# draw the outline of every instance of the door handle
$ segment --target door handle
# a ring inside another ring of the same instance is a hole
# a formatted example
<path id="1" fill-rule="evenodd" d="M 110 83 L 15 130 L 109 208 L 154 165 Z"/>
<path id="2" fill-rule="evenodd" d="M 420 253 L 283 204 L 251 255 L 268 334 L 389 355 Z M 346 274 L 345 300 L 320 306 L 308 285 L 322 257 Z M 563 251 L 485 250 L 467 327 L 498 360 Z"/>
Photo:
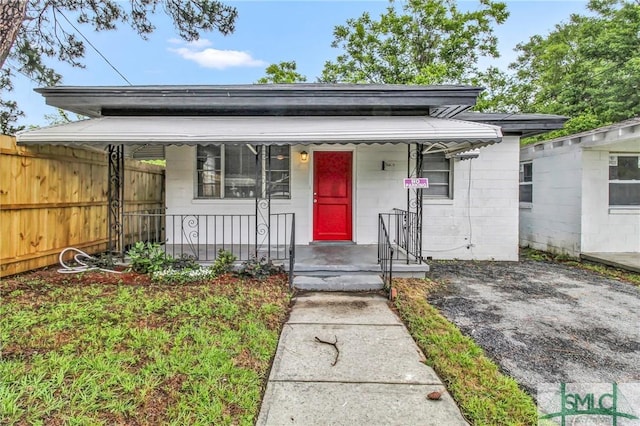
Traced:
<path id="1" fill-rule="evenodd" d="M 317 199 L 314 199 L 313 202 L 316 203 L 317 203 Z"/>

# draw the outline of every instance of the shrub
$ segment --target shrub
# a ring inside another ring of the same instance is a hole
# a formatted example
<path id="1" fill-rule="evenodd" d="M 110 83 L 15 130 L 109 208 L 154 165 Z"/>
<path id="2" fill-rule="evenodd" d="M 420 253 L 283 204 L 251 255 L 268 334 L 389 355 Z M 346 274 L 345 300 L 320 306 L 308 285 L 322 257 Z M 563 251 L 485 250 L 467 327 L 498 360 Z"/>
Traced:
<path id="1" fill-rule="evenodd" d="M 233 264 L 236 260 L 236 258 L 231 252 L 226 250 L 220 249 L 215 260 L 213 265 L 211 267 L 215 276 L 221 275 L 228 272 L 232 270 Z"/>
<path id="2" fill-rule="evenodd" d="M 259 259 L 256 258 L 243 262 L 238 273 L 241 275 L 260 279 L 265 277 L 283 272 L 284 270 L 281 265 L 276 265 L 269 259 L 268 261 L 264 256 Z"/>
<path id="3" fill-rule="evenodd" d="M 196 261 L 195 256 L 184 254 L 183 253 L 180 257 L 171 259 L 169 256 L 171 268 L 178 270 L 188 269 L 191 270 L 200 268 L 200 265 Z"/>
<path id="4" fill-rule="evenodd" d="M 156 272 L 164 269 L 172 265 L 173 259 L 167 255 L 158 243 L 152 243 L 138 242 L 126 253 L 130 260 L 130 267 L 133 271 L 144 274 Z"/>

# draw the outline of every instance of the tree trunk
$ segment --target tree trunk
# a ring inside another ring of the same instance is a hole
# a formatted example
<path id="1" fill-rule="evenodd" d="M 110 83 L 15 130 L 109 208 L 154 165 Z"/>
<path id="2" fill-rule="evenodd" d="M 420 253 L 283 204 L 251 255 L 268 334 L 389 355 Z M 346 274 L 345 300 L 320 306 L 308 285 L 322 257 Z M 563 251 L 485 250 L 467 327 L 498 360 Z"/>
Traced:
<path id="1" fill-rule="evenodd" d="M 0 0 L 0 69 L 2 69 L 5 61 L 15 41 L 26 15 L 28 0 Z"/>

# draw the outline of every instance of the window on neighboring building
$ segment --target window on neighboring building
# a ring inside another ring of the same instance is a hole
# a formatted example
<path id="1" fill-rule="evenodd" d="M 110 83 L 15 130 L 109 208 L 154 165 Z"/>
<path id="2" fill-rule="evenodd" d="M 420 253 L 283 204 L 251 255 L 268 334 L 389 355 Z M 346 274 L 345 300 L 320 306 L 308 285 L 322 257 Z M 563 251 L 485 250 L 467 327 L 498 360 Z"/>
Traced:
<path id="1" fill-rule="evenodd" d="M 640 206 L 640 155 L 617 154 L 615 155 L 610 155 L 609 162 L 609 206 Z"/>
<path id="2" fill-rule="evenodd" d="M 522 202 L 532 203 L 532 191 L 533 187 L 532 182 L 532 162 L 525 162 L 520 164 L 519 183 L 520 183 L 519 190 L 519 201 Z"/>
<path id="3" fill-rule="evenodd" d="M 260 176 L 262 182 L 270 182 L 271 198 L 289 198 L 290 152 L 289 146 L 271 146 L 270 151 L 270 171 L 267 171 L 267 158 L 263 159 L 261 164 L 256 164 L 256 155 L 245 145 L 197 146 L 197 198 L 220 198 L 235 199 L 254 198 L 256 194 L 256 176 Z"/>
<path id="4" fill-rule="evenodd" d="M 445 157 L 445 153 L 435 153 L 433 154 L 425 154 L 423 158 L 422 173 L 422 177 L 428 178 L 429 188 L 423 190 L 423 196 L 426 198 L 451 198 L 451 179 L 452 175 L 451 168 L 451 160 Z"/>

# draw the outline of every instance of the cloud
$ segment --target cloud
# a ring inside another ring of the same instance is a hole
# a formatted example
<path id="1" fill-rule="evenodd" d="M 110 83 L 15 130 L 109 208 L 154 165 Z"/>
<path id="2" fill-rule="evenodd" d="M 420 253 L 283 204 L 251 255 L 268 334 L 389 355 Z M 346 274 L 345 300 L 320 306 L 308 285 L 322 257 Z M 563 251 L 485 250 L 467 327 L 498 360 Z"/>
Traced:
<path id="1" fill-rule="evenodd" d="M 205 39 L 201 39 L 187 43 L 177 39 L 168 39 L 169 43 L 177 45 L 182 43 L 184 47 L 168 48 L 168 50 L 181 56 L 183 58 L 195 62 L 202 67 L 222 70 L 227 68 L 236 67 L 254 67 L 265 66 L 268 64 L 261 60 L 253 58 L 250 53 L 244 51 L 230 50 L 221 50 L 207 47 L 212 45 L 211 41 Z"/>

